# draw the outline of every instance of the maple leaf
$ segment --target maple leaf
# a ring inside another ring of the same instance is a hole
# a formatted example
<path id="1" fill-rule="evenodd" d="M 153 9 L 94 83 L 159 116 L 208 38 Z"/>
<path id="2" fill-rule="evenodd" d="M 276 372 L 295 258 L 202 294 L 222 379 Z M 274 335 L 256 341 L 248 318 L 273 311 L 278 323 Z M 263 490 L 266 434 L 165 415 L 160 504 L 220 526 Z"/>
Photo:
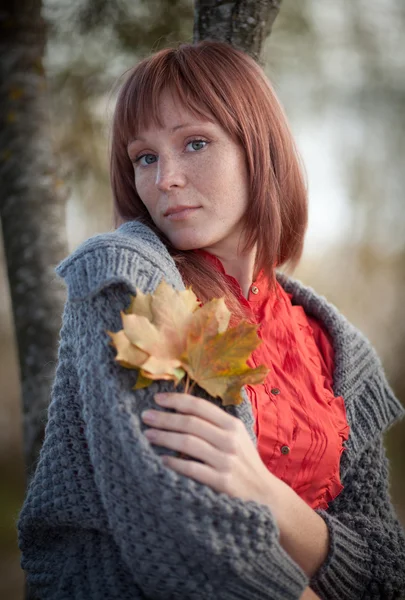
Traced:
<path id="1" fill-rule="evenodd" d="M 173 380 L 177 385 L 187 373 L 187 381 L 185 391 L 187 391 L 190 378 L 211 395 L 219 397 L 223 400 L 223 404 L 238 404 L 242 401 L 240 390 L 243 385 L 261 383 L 268 371 L 264 365 L 252 370 L 246 362 L 251 353 L 261 342 L 257 335 L 257 326 L 242 322 L 237 327 L 227 330 L 231 315 L 223 298 L 211 300 L 201 308 L 193 291 L 189 288 L 183 291 L 176 291 L 163 280 L 152 294 L 143 294 L 139 289 L 127 310 L 121 313 L 123 329 L 116 333 L 108 332 L 117 351 L 116 360 L 124 367 L 138 369 L 138 377 L 134 390 L 146 387 L 158 379 Z"/>
<path id="2" fill-rule="evenodd" d="M 211 337 L 226 330 L 229 324 L 231 314 L 225 303 L 224 298 L 210 300 L 193 314 L 193 319 L 190 321 L 188 331 L 188 336 L 194 331 L 199 331 L 204 328 L 206 337 Z"/>
<path id="3" fill-rule="evenodd" d="M 148 294 L 144 294 L 142 291 L 137 289 L 136 292 L 136 296 L 132 296 L 131 299 L 130 306 L 125 311 L 126 314 L 137 314 L 140 316 L 144 316 L 152 322 L 153 316 L 151 308 L 151 303 L 152 295 Z"/>
<path id="4" fill-rule="evenodd" d="M 126 368 L 140 368 L 136 389 L 147 386 L 152 380 L 159 379 L 173 380 L 177 383 L 184 377 L 185 372 L 181 367 L 179 357 L 185 349 L 188 326 L 194 312 L 200 307 L 196 297 L 192 290 L 177 291 L 163 280 L 152 294 L 144 294 L 138 289 L 136 296 L 132 297 L 130 305 L 127 310 L 121 313 L 123 329 L 116 334 L 108 332 L 118 352 L 116 360 Z"/>
<path id="5" fill-rule="evenodd" d="M 129 368 L 134 368 L 134 366 L 141 366 L 148 357 L 148 353 L 144 352 L 132 344 L 123 330 L 121 330 L 116 333 L 111 332 L 107 332 L 112 339 L 112 344 L 117 350 L 116 361 L 122 366 Z"/>
<path id="6" fill-rule="evenodd" d="M 248 366 L 246 362 L 252 351 L 262 342 L 257 335 L 257 326 L 243 321 L 233 328 L 213 336 L 204 325 L 204 319 L 193 321 L 189 331 L 186 351 L 182 357 L 182 365 L 192 380 L 214 397 L 220 397 L 225 405 L 242 403 L 240 392 L 241 388 L 247 384 L 253 385 L 263 382 L 268 372 L 267 368 L 263 365 L 253 369 Z"/>

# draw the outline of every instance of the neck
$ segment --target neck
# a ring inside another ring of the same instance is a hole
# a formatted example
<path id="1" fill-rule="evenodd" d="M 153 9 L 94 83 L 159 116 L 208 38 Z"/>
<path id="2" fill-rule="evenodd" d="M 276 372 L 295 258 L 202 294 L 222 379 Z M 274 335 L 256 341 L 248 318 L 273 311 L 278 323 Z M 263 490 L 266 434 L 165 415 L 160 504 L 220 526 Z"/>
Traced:
<path id="1" fill-rule="evenodd" d="M 256 255 L 256 246 L 247 253 L 242 254 L 229 252 L 223 253 L 214 249 L 206 249 L 212 254 L 216 256 L 222 263 L 226 273 L 236 279 L 241 287 L 244 297 L 247 298 L 249 294 L 250 287 L 253 281 Z"/>

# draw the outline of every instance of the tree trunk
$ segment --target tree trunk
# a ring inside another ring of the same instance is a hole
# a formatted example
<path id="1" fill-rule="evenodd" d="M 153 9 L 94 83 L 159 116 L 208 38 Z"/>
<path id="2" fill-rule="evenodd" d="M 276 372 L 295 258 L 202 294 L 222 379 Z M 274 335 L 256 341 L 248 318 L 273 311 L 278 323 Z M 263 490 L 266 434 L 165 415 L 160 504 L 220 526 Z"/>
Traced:
<path id="1" fill-rule="evenodd" d="M 194 38 L 195 42 L 205 39 L 223 40 L 251 55 L 256 61 L 261 62 L 261 55 L 266 37 L 270 34 L 273 23 L 279 11 L 281 0 L 195 0 Z"/>
<path id="2" fill-rule="evenodd" d="M 54 267 L 67 253 L 65 226 L 65 199 L 60 181 L 55 179 L 55 166 L 51 141 L 46 83 L 42 62 L 46 40 L 46 26 L 41 14 L 42 0 L 0 0 L 0 189 L 0 213 L 19 360 L 21 381 L 24 425 L 24 455 L 28 480 L 33 473 L 43 439 L 54 369 L 64 296 L 62 285 L 57 282 Z"/>

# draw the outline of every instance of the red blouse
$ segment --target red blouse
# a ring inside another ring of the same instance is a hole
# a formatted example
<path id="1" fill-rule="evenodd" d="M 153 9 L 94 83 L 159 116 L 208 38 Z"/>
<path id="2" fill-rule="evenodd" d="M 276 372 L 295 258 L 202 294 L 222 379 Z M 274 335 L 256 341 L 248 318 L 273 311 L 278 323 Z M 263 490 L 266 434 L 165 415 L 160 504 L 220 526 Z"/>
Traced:
<path id="1" fill-rule="evenodd" d="M 250 288 L 248 299 L 244 297 L 242 290 L 236 279 L 228 275 L 238 293 L 239 301 L 251 310 L 254 320 L 259 326 L 258 334 L 262 342 L 248 361 L 249 366 L 254 367 L 264 363 L 270 370 L 264 383 L 246 388 L 253 410 L 258 451 L 264 463 L 270 471 L 293 488 L 310 507 L 324 509 L 343 489 L 340 479 L 340 456 L 344 449 L 343 441 L 347 441 L 350 429 L 347 421 L 344 401 L 341 396 L 335 398 L 332 387 L 334 364 L 334 353 L 330 337 L 315 318 L 307 316 L 302 307 L 291 303 L 292 295 L 287 293 L 277 282 L 277 293 L 267 291 L 267 277 L 261 272 Z M 215 267 L 226 274 L 221 261 L 216 257 L 203 250 L 196 250 L 210 260 Z"/>

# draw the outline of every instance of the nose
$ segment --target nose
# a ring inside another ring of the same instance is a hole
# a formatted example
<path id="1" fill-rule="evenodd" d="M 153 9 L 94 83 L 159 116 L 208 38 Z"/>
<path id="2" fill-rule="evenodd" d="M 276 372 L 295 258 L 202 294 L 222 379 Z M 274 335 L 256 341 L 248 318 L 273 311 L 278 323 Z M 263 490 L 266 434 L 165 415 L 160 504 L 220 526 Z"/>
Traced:
<path id="1" fill-rule="evenodd" d="M 185 179 L 185 175 L 178 160 L 174 158 L 165 158 L 159 157 L 158 166 L 156 176 L 156 185 L 159 190 L 163 192 L 167 192 L 176 187 L 184 187 L 186 181 Z"/>

